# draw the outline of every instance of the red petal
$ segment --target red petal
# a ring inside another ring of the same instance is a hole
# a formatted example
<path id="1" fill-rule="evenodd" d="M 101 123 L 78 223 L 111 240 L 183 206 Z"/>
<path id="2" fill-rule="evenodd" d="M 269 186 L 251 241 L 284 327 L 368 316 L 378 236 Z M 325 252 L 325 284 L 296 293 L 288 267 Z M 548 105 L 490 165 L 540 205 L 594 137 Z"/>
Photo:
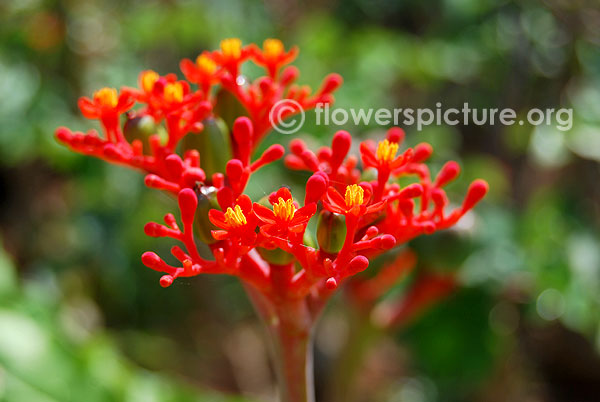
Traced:
<path id="1" fill-rule="evenodd" d="M 239 205 L 243 212 L 246 217 L 252 210 L 252 201 L 247 195 L 243 194 L 237 198 L 237 203 L 235 204 Z"/>
<path id="2" fill-rule="evenodd" d="M 215 230 L 211 231 L 211 233 L 216 240 L 225 240 L 228 236 L 228 232 L 223 230 Z"/>
<path id="3" fill-rule="evenodd" d="M 86 118 L 91 119 L 97 119 L 101 116 L 99 110 L 88 97 L 81 97 L 78 101 L 78 105 L 82 113 Z"/>
<path id="4" fill-rule="evenodd" d="M 360 150 L 361 158 L 365 167 L 377 167 L 378 163 L 374 151 L 368 142 L 362 142 L 360 145 Z"/>
<path id="5" fill-rule="evenodd" d="M 254 203 L 254 212 L 258 218 L 262 221 L 267 223 L 272 224 L 276 223 L 274 212 L 270 209 L 265 207 L 264 206 L 257 203 Z"/>
<path id="6" fill-rule="evenodd" d="M 215 210 L 214 209 L 209 211 L 208 215 L 210 222 L 219 227 L 227 229 L 229 226 L 226 222 L 225 218 L 225 214 L 221 211 Z"/>
<path id="7" fill-rule="evenodd" d="M 374 204 L 366 208 L 366 213 L 372 213 L 377 212 L 381 210 L 385 207 L 386 203 L 385 201 L 381 201 L 379 202 Z"/>
<path id="8" fill-rule="evenodd" d="M 327 197 L 330 203 L 340 208 L 344 208 L 346 207 L 346 203 L 344 198 L 335 188 L 331 187 L 329 187 L 327 191 Z"/>
<path id="9" fill-rule="evenodd" d="M 293 219 L 289 222 L 290 226 L 296 225 L 307 222 L 316 212 L 317 205 L 314 203 L 307 206 L 301 208 L 297 210 Z"/>
<path id="10" fill-rule="evenodd" d="M 340 207 L 329 203 L 325 201 L 323 201 L 323 205 L 325 209 L 335 213 L 344 214 L 346 213 L 346 210 L 341 208 Z"/>

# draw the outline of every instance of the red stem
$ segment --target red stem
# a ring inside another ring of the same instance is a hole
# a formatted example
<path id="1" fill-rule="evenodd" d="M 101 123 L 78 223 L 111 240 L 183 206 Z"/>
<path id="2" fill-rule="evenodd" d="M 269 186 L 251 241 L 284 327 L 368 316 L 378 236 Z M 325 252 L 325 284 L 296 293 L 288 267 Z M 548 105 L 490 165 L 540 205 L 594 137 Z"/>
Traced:
<path id="1" fill-rule="evenodd" d="M 257 312 L 267 327 L 270 338 L 272 357 L 278 379 L 280 399 L 281 402 L 314 402 L 314 380 L 312 356 L 312 337 L 314 320 L 305 299 L 288 299 L 275 296 L 267 298 L 250 285 L 245 285 L 245 289 Z M 275 267 L 275 271 L 280 267 Z"/>

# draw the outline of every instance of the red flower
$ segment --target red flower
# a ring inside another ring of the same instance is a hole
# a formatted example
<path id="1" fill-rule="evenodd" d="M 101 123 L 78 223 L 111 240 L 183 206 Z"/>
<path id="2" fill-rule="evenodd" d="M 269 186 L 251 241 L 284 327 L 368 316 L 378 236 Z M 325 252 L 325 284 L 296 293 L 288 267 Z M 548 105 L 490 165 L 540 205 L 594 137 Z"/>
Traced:
<path id="1" fill-rule="evenodd" d="M 146 70 L 141 73 L 139 77 L 139 85 L 141 89 L 137 94 L 137 101 L 148 104 L 148 113 L 152 115 L 158 120 L 171 113 L 179 110 L 195 98 L 194 94 L 190 93 L 190 87 L 188 82 L 177 80 L 176 74 L 168 74 L 165 76 L 161 76 L 153 70 Z"/>
<path id="2" fill-rule="evenodd" d="M 257 222 L 252 207 L 252 202 L 247 195 L 241 195 L 237 200 L 236 204 L 227 208 L 225 212 L 213 209 L 209 211 L 209 218 L 211 222 L 223 230 L 213 230 L 212 235 L 216 240 L 235 239 L 241 239 L 246 244 L 252 244 L 256 238 L 255 228 Z"/>
<path id="3" fill-rule="evenodd" d="M 237 77 L 240 63 L 246 60 L 251 56 L 251 52 L 248 47 L 244 48 L 240 39 L 236 38 L 228 38 L 230 39 L 225 39 L 220 42 L 220 50 L 212 52 L 212 55 L 215 61 L 226 69 L 232 75 L 234 79 Z"/>
<path id="4" fill-rule="evenodd" d="M 293 200 L 289 189 L 283 187 L 276 192 L 272 194 L 269 200 L 273 206 L 272 210 L 257 203 L 254 204 L 254 211 L 257 216 L 263 223 L 260 227 L 261 232 L 266 236 L 286 236 L 288 231 L 296 233 L 301 233 L 310 219 L 316 213 L 316 203 L 311 203 L 299 209 L 297 205 Z"/>
<path id="5" fill-rule="evenodd" d="M 286 52 L 283 43 L 278 39 L 267 39 L 263 42 L 263 46 L 262 50 L 255 46 L 252 47 L 253 54 L 253 58 L 256 63 L 265 67 L 271 77 L 275 77 L 280 67 L 290 63 L 295 59 L 298 53 L 298 47 L 293 47 Z"/>
<path id="6" fill-rule="evenodd" d="M 411 161 L 413 151 L 409 148 L 403 155 L 396 156 L 399 148 L 399 142 L 389 138 L 389 135 L 387 139 L 379 142 L 376 149 L 375 149 L 373 141 L 363 142 L 361 143 L 360 148 L 361 157 L 365 168 L 369 167 L 373 167 L 377 169 L 384 169 L 389 172 L 402 166 Z"/>
<path id="7" fill-rule="evenodd" d="M 332 212 L 347 215 L 361 216 L 362 215 L 377 212 L 384 208 L 385 202 L 380 202 L 367 206 L 367 205 L 370 200 L 372 192 L 369 185 L 361 184 L 362 185 L 353 184 L 346 187 L 345 195 L 343 196 L 333 187 L 329 187 L 326 194 L 326 200 L 323 201 L 324 207 Z"/>
<path id="8" fill-rule="evenodd" d="M 92 99 L 85 97 L 81 97 L 78 102 L 78 105 L 83 115 L 89 119 L 104 119 L 114 117 L 116 117 L 130 109 L 134 105 L 135 100 L 129 91 L 122 91 L 120 95 L 118 93 L 116 89 L 105 87 L 95 92 Z"/>
<path id="9" fill-rule="evenodd" d="M 209 95 L 210 88 L 214 83 L 218 82 L 219 74 L 219 67 L 210 52 L 205 51 L 197 57 L 195 63 L 188 59 L 181 60 L 180 68 L 187 80 L 188 80 L 199 85 L 205 93 L 205 97 Z"/>

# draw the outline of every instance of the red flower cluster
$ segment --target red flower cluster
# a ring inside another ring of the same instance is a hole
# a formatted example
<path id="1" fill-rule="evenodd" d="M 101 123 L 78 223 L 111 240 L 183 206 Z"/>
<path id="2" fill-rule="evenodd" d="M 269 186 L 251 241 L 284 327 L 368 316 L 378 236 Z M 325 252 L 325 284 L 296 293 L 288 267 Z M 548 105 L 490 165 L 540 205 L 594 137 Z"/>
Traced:
<path id="1" fill-rule="evenodd" d="M 472 183 L 461 206 L 447 212 L 449 202 L 443 187 L 459 175 L 458 164 L 449 161 L 433 180 L 425 162 L 433 151 L 427 143 L 399 152 L 405 132 L 397 128 L 390 129 L 386 139 L 377 144 L 367 141 L 359 145 L 363 169 L 374 169 L 377 174 L 374 180 L 362 181 L 358 158 L 350 155 L 351 135 L 342 130 L 334 135 L 331 147 L 323 147 L 314 154 L 301 140 L 293 140 L 284 164 L 291 169 L 310 171 L 303 202 L 295 199 L 287 187 L 274 188 L 266 203 L 253 202 L 244 192 L 250 176 L 261 167 L 284 156 L 284 147 L 275 144 L 252 162 L 253 151 L 272 127 L 268 117 L 270 109 L 281 99 L 294 99 L 305 109 L 333 101 L 332 94 L 342 82 L 338 75 L 329 75 L 314 96 L 307 88 L 293 85 L 299 73 L 294 67 L 283 67 L 295 59 L 297 48 L 286 51 L 279 40 L 267 39 L 262 49 L 254 45 L 243 46 L 238 38 L 221 41 L 221 50 L 201 53 L 195 61 L 183 60 L 180 67 L 187 80 L 178 80 L 174 74 L 162 76 L 150 70 L 140 74 L 139 88 L 103 89 L 95 93 L 93 99 L 82 98 L 79 105 L 85 117 L 101 120 L 106 135 L 74 133 L 65 128 L 58 128 L 56 137 L 75 151 L 146 171 L 146 185 L 177 195 L 182 225 L 178 225 L 172 213 L 165 216 L 165 224 L 148 223 L 144 230 L 149 236 L 174 238 L 186 248 L 173 247 L 172 252 L 181 266 L 171 266 L 151 251 L 141 256 L 144 265 L 166 274 L 160 279 L 161 286 L 170 286 L 176 278 L 208 273 L 235 275 L 271 300 L 311 300 L 312 305 L 321 305 L 341 282 L 367 268 L 370 259 L 423 233 L 431 233 L 452 226 L 487 193 L 487 184 L 480 179 Z M 240 65 L 249 60 L 264 68 L 267 74 L 250 83 L 240 75 Z M 196 248 L 198 239 L 208 244 L 214 258 L 204 259 Z M 418 182 L 401 188 L 396 179 L 409 175 L 416 177 Z M 360 292 L 371 296 L 382 287 L 380 281 Z M 313 216 L 317 221 L 316 237 L 306 229 Z M 401 276 L 384 272 L 385 284 Z M 234 120 L 228 115 L 239 110 Z M 131 111 L 136 102 L 141 109 Z M 230 155 L 220 161 L 219 155 Z"/>

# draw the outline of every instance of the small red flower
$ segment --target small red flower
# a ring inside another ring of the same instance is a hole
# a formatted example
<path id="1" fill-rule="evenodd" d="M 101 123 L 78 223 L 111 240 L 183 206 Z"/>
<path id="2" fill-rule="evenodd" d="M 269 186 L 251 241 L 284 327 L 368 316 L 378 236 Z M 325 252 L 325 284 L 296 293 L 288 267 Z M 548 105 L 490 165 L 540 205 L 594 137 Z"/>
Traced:
<path id="1" fill-rule="evenodd" d="M 371 198 L 372 192 L 369 185 L 361 184 L 362 185 L 353 184 L 346 187 L 345 195 L 343 196 L 333 187 L 329 187 L 326 194 L 326 200 L 323 201 L 324 207 L 332 212 L 347 215 L 353 215 L 357 217 L 367 214 L 377 212 L 384 208 L 385 202 L 383 201 L 367 206 Z"/>
<path id="2" fill-rule="evenodd" d="M 376 149 L 372 141 L 361 142 L 360 148 L 361 158 L 365 167 L 373 167 L 380 170 L 392 171 L 410 162 L 414 151 L 410 148 L 403 154 L 396 156 L 399 149 L 399 145 L 404 135 L 396 131 L 390 130 L 386 139 L 378 143 Z"/>
<path id="3" fill-rule="evenodd" d="M 83 115 L 89 119 L 104 119 L 117 116 L 124 113 L 134 105 L 135 99 L 129 91 L 123 91 L 119 95 L 117 90 L 113 88 L 109 88 L 105 87 L 95 92 L 92 99 L 85 97 L 81 97 L 78 102 L 78 105 Z"/>
<path id="4" fill-rule="evenodd" d="M 301 208 L 294 202 L 289 189 L 282 187 L 277 192 L 272 194 L 269 200 L 273 206 L 272 210 L 257 203 L 254 204 L 254 211 L 257 216 L 263 223 L 260 227 L 261 232 L 266 236 L 282 236 L 287 235 L 288 231 L 296 233 L 301 233 L 310 219 L 316 213 L 316 203 L 311 203 Z"/>
<path id="5" fill-rule="evenodd" d="M 138 91 L 137 96 L 139 102 L 148 103 L 148 112 L 155 117 L 155 119 L 159 120 L 170 113 L 179 110 L 190 101 L 194 94 L 190 94 L 190 87 L 188 82 L 177 80 L 176 74 L 168 74 L 165 76 L 161 76 L 153 70 L 146 70 L 141 73 L 139 77 L 139 84 L 141 91 Z"/>
<path id="6" fill-rule="evenodd" d="M 283 43 L 278 39 L 266 39 L 263 43 L 263 48 L 259 49 L 256 45 L 252 47 L 254 61 L 259 65 L 265 66 L 270 76 L 274 78 L 281 66 L 291 63 L 296 58 L 298 53 L 298 47 L 293 47 L 286 52 Z"/>
<path id="7" fill-rule="evenodd" d="M 203 91 L 205 96 L 209 96 L 210 87 L 218 81 L 220 73 L 218 65 L 210 52 L 205 51 L 197 57 L 195 63 L 188 59 L 181 60 L 180 68 L 188 81 L 198 84 Z"/>
<path id="8" fill-rule="evenodd" d="M 251 50 L 247 47 L 243 47 L 240 38 L 228 38 L 230 39 L 225 39 L 220 42 L 220 50 L 214 51 L 211 55 L 217 63 L 222 66 L 235 78 L 238 74 L 240 64 L 251 56 Z"/>
<path id="9" fill-rule="evenodd" d="M 236 204 L 227 208 L 225 212 L 213 209 L 209 211 L 209 218 L 211 222 L 223 230 L 213 230 L 212 235 L 216 240 L 237 239 L 241 239 L 246 244 L 252 244 L 256 238 L 255 230 L 257 223 L 252 206 L 252 202 L 247 195 L 241 195 L 237 200 Z"/>

